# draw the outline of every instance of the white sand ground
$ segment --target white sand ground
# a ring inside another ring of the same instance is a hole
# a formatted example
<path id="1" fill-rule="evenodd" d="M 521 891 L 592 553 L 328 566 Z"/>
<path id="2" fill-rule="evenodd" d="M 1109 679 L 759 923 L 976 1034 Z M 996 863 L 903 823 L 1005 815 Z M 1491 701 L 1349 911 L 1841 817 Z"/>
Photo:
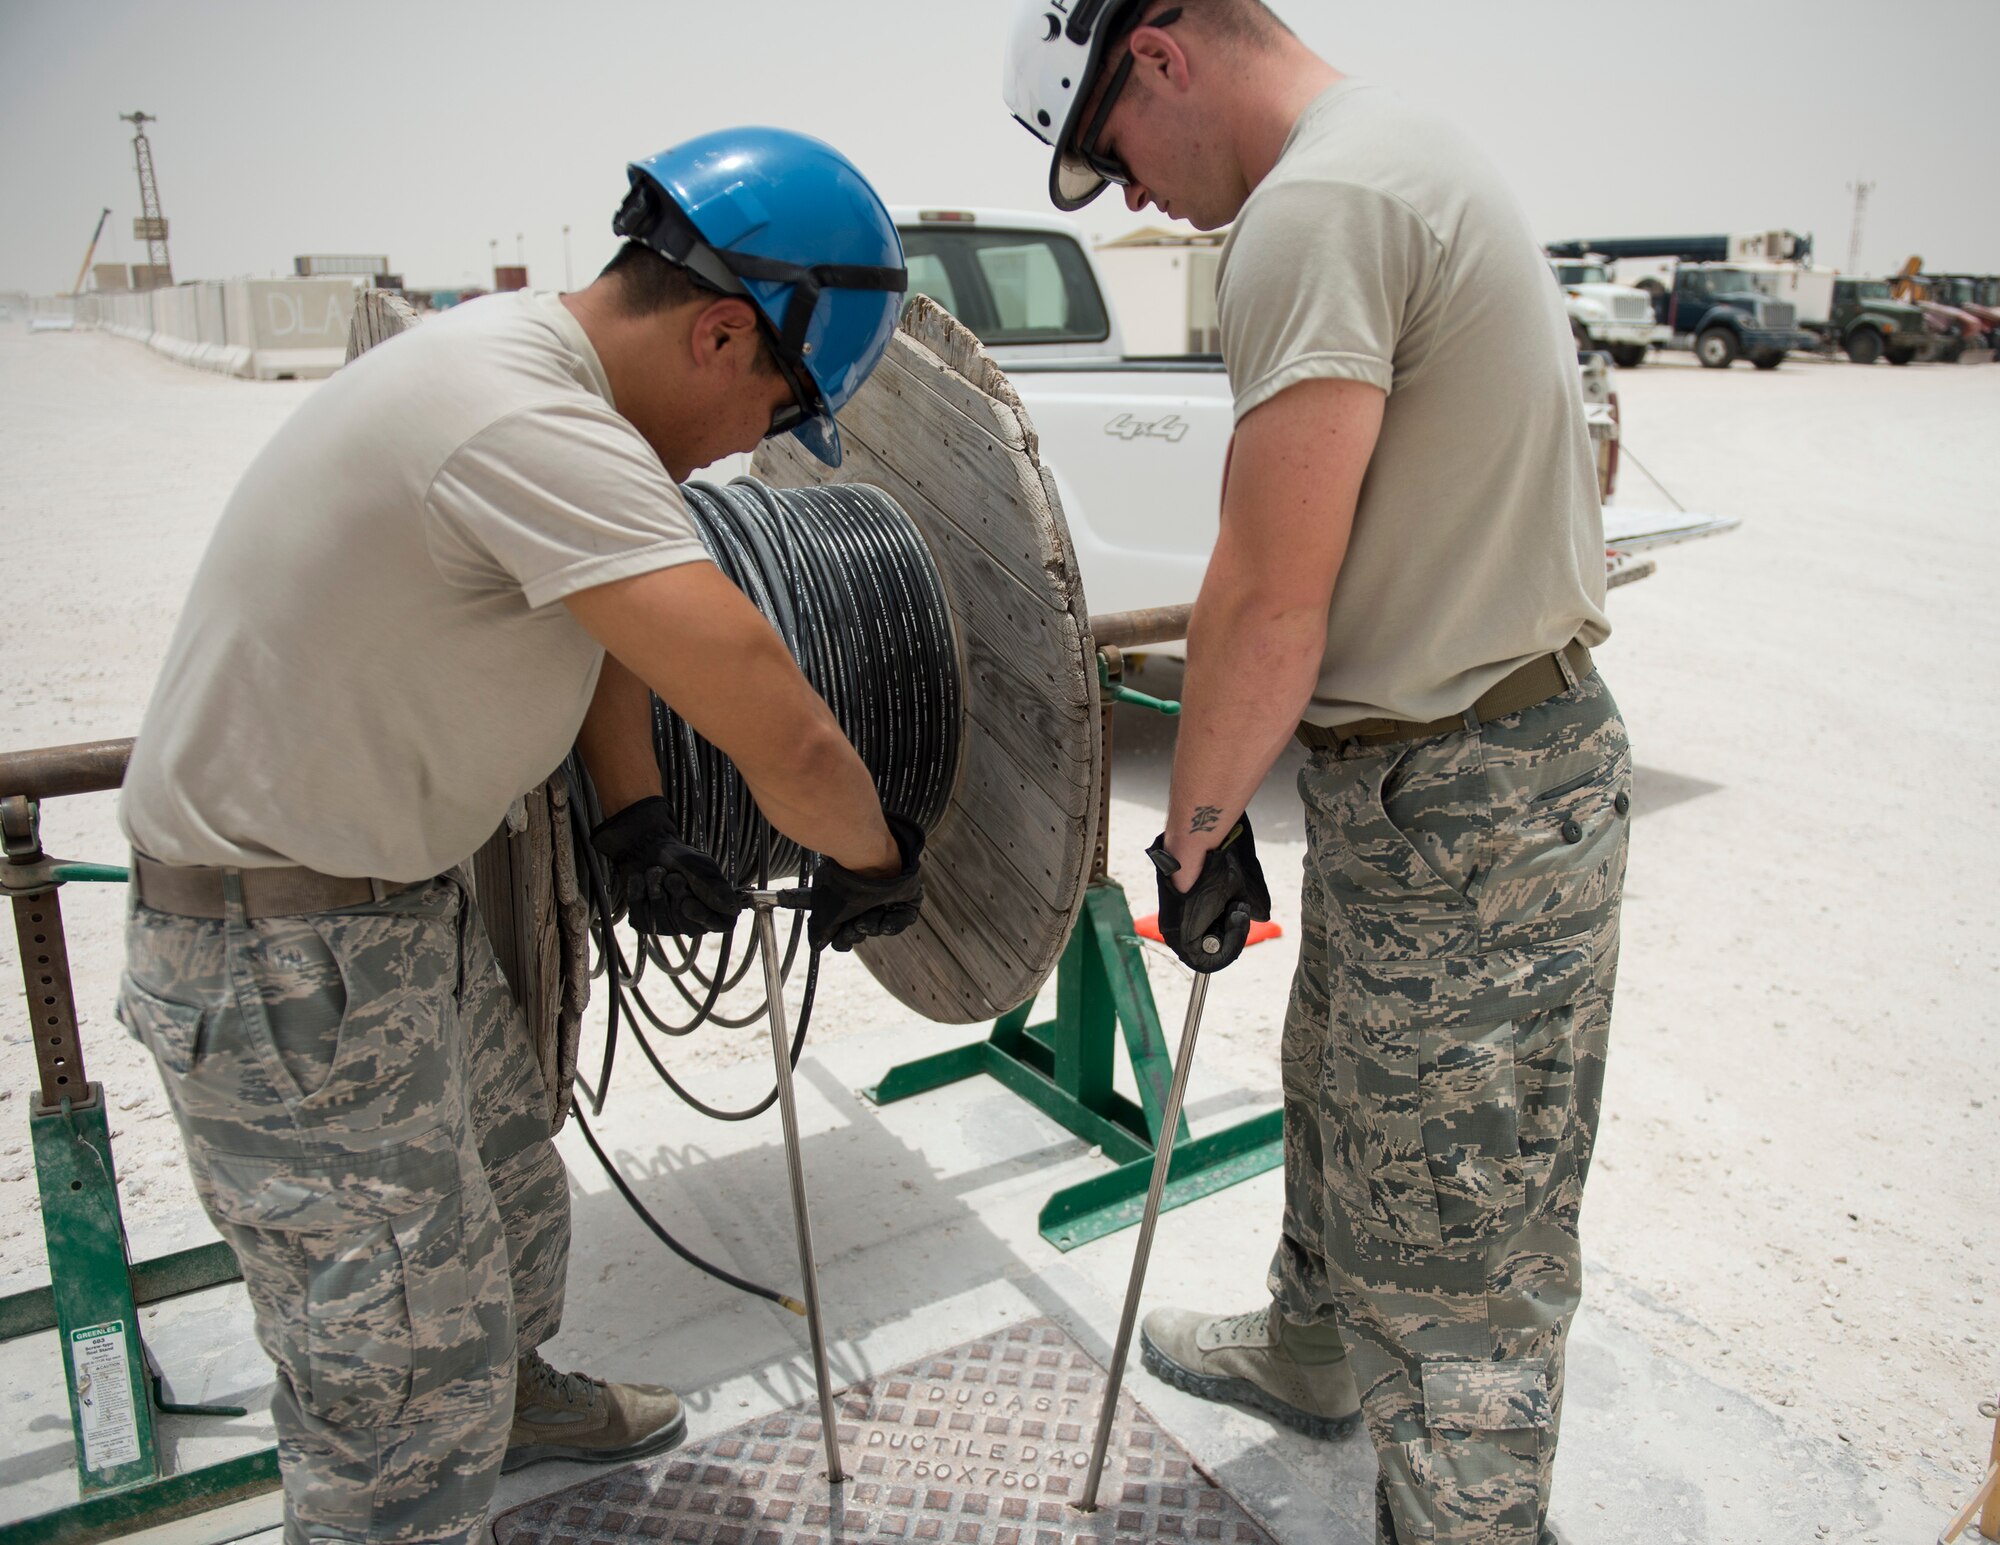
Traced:
<path id="1" fill-rule="evenodd" d="M 1988 1440 L 1976 1403 L 2000 1392 L 1999 1061 L 2000 950 L 1987 884 L 1996 867 L 1996 619 L 1989 599 L 2000 564 L 1994 426 L 2000 423 L 2000 369 L 1796 364 L 1776 374 L 1703 372 L 1672 359 L 1619 377 L 1630 445 L 1689 507 L 1745 517 L 1739 534 L 1662 554 L 1659 575 L 1614 596 L 1617 635 L 1600 659 L 1629 719 L 1641 772 L 1606 1120 L 1586 1212 L 1587 1308 L 1721 1385 L 1777 1408 L 1797 1432 L 1850 1445 L 1860 1461 L 1945 1509 L 1971 1490 Z M 0 516 L 10 603 L 0 614 L 0 748 L 53 744 L 133 732 L 204 538 L 235 476 L 312 386 L 238 383 L 183 369 L 117 339 L 0 330 Z M 89 1068 L 112 1092 L 126 1217 L 141 1256 L 204 1237 L 152 1070 L 111 1019 L 121 898 L 109 887 L 64 892 Z M 1288 943 L 1256 949 L 1214 992 L 1200 1060 L 1268 1099 L 1276 1094 L 1275 1042 L 1290 965 Z M 41 1280 L 45 1268 L 20 1100 L 33 1079 L 21 1010 L 0 1007 L 0 1292 Z M 1165 720 L 1124 713 L 1115 770 L 1114 869 L 1143 913 L 1151 882 L 1140 850 L 1156 828 L 1171 742 Z M 910 1019 L 848 961 L 826 972 L 815 1036 L 829 1039 Z M 62 855 L 115 860 L 120 849 L 108 796 L 51 804 L 45 838 Z M 1303 849 L 1286 766 L 1258 802 L 1260 843 L 1274 878 L 1292 874 Z M 754 1031 L 682 1049 L 697 1077 L 763 1055 Z M 1178 966 L 1156 953 L 1152 973 L 1165 1018 L 1175 1022 L 1186 991 Z M 10 1002 L 18 965 L 10 929 L 0 941 L 0 1005 Z M 1657 506 L 1660 497 L 1628 466 L 1624 502 Z M 1174 668 L 1156 664 L 1140 683 L 1172 695 Z M 565 1137 L 573 1167 L 599 1192 L 586 1151 Z M 1297 899 L 1278 884 L 1278 920 L 1295 925 Z M 1246 1259 L 1241 1282 L 1247 1307 L 1260 1270 Z"/>

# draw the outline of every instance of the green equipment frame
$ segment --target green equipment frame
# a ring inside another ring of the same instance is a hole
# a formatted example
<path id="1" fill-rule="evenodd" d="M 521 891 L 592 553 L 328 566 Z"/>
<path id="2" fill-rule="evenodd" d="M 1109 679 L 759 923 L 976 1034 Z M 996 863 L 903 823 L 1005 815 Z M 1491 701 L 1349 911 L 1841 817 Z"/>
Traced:
<path id="1" fill-rule="evenodd" d="M 12 899 L 39 1083 L 29 1113 L 51 1285 L 0 1298 L 0 1341 L 55 1330 L 58 1334 L 72 1423 L 79 1502 L 5 1526 L 7 1545 L 85 1545 L 253 1498 L 280 1486 L 276 1450 L 266 1449 L 180 1474 L 165 1473 L 155 1430 L 154 1415 L 241 1416 L 242 1408 L 174 1404 L 142 1336 L 138 1307 L 241 1279 L 233 1253 L 220 1241 L 134 1264 L 124 1230 L 103 1087 L 87 1077 L 77 1022 L 59 891 L 63 884 L 84 881 L 124 882 L 123 868 L 55 861 L 43 852 L 40 839 L 40 799 L 117 788 L 131 745 L 127 740 L 0 756 L 0 888 Z"/>
<path id="2" fill-rule="evenodd" d="M 1127 689 L 1121 649 L 1104 641 L 1122 621 L 1128 642 L 1153 642 L 1185 635 L 1186 611 L 1093 619 L 1102 692 L 1103 763 L 1097 848 L 1083 910 L 1058 963 L 1056 1017 L 1031 1026 L 1032 1001 L 999 1018 L 987 1039 L 893 1067 L 863 1094 L 883 1106 L 983 1073 L 993 1077 L 1074 1134 L 1101 1148 L 1114 1169 L 1052 1193 L 1038 1216 L 1041 1236 L 1064 1252 L 1140 1221 L 1157 1145 L 1166 1139 L 1174 1150 L 1162 1208 L 1175 1208 L 1278 1166 L 1283 1160 L 1282 1111 L 1269 1111 L 1194 1140 L 1183 1116 L 1169 1138 L 1160 1130 L 1173 1068 L 1124 890 L 1108 874 L 1109 791 L 1113 708 L 1119 701 L 1177 716 L 1180 707 Z M 1140 1099 L 1135 1103 L 1113 1087 L 1120 1032 Z"/>

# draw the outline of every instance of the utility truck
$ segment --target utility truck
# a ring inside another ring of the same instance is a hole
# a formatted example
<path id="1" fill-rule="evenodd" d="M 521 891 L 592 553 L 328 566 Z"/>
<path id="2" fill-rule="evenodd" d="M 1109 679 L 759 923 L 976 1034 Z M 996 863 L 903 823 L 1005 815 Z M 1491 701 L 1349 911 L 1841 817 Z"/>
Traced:
<path id="1" fill-rule="evenodd" d="M 1127 356 L 1115 313 L 1075 222 L 1038 213 L 956 208 L 900 208 L 892 211 L 904 242 L 912 293 L 927 293 L 969 326 L 1014 382 L 1038 434 L 1043 464 L 1057 484 L 1093 613 L 1183 604 L 1195 599 L 1216 536 L 1222 472 L 1233 432 L 1233 399 L 1220 357 L 1212 354 Z M 1607 528 L 1620 538 L 1607 566 L 1615 580 L 1640 577 L 1651 565 L 1629 558 L 1630 551 L 1732 528 L 1736 522 L 1681 515 L 1607 513 Z M 1579 379 L 1607 496 L 1617 476 L 1618 407 L 1605 363 L 1596 354 L 1581 363 Z"/>
<path id="2" fill-rule="evenodd" d="M 1547 249 L 1553 258 L 1596 254 L 1617 266 L 1615 277 L 1634 282 L 1652 296 L 1656 319 L 1671 331 L 1666 347 L 1692 350 L 1704 367 L 1722 369 L 1745 357 L 1760 370 L 1777 369 L 1790 351 L 1817 349 L 1819 337 L 1798 327 L 1796 307 L 1779 297 L 1766 273 L 1777 264 L 1809 265 L 1813 239 L 1785 229 L 1742 234 L 1622 238 L 1593 237 L 1553 243 Z"/>
<path id="3" fill-rule="evenodd" d="M 1580 351 L 1599 350 L 1609 353 L 1618 368 L 1635 368 L 1642 364 L 1650 347 L 1670 341 L 1671 330 L 1656 319 L 1652 298 L 1643 290 L 1614 282 L 1606 260 L 1594 254 L 1579 259 L 1551 258 L 1552 271 L 1564 294 L 1573 333 Z"/>
<path id="4" fill-rule="evenodd" d="M 1781 297 L 1795 305 L 1800 326 L 1816 336 L 1825 352 L 1842 351 L 1856 364 L 1872 364 L 1884 358 L 1896 366 L 1936 357 L 1939 344 L 1920 307 L 1893 299 L 1889 280 L 1844 276 L 1829 271 L 1801 268 L 1772 268 L 1764 270 Z"/>
<path id="5" fill-rule="evenodd" d="M 1664 347 L 1692 350 L 1703 367 L 1722 370 L 1745 357 L 1759 370 L 1775 370 L 1792 350 L 1810 350 L 1818 346 L 1818 337 L 1798 327 L 1796 306 L 1777 297 L 1775 282 L 1769 272 L 1738 264 L 1675 264 L 1670 284 L 1656 279 L 1642 279 L 1640 285 L 1652 293 L 1656 317 L 1668 328 L 1671 337 Z"/>

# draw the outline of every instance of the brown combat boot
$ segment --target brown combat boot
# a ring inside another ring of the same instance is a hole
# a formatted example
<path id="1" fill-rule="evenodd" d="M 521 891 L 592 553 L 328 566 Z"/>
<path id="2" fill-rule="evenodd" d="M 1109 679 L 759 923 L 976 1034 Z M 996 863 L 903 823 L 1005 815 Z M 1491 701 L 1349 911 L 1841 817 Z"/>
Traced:
<path id="1" fill-rule="evenodd" d="M 1211 1317 L 1184 1310 L 1160 1309 L 1147 1316 L 1140 1331 L 1144 1366 L 1162 1380 L 1197 1396 L 1248 1406 L 1314 1438 L 1335 1438 L 1351 1430 L 1358 1422 L 1360 1404 L 1355 1382 L 1334 1327 L 1298 1327 L 1285 1322 L 1274 1305 L 1245 1314 Z"/>
<path id="2" fill-rule="evenodd" d="M 671 1390 L 651 1385 L 609 1383 L 583 1374 L 558 1372 L 534 1351 L 518 1362 L 513 1424 L 502 1469 L 505 1474 L 553 1458 L 586 1463 L 628 1462 L 671 1449 L 684 1439 L 687 1424 L 681 1402 Z"/>

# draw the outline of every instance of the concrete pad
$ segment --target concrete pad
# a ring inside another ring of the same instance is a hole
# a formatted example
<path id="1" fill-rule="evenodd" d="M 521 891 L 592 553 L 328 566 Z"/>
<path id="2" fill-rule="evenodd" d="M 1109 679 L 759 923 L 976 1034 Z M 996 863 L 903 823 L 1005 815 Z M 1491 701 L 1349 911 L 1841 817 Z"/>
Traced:
<path id="1" fill-rule="evenodd" d="M 1049 1191 L 1104 1169 L 1104 1159 L 991 1080 L 972 1080 L 881 1110 L 856 1093 L 897 1060 L 971 1037 L 901 1024 L 807 1047 L 797 1086 L 835 1380 L 848 1385 L 1021 1321 L 1049 1318 L 1099 1361 L 1107 1357 L 1134 1245 L 1130 1230 L 1063 1255 L 1036 1234 L 1035 1217 Z M 1619 1324 L 1638 1289 L 1594 1267 L 1573 1341 L 1554 1519 L 1576 1545 L 1758 1541 L 1776 1545 L 1932 1539 L 1940 1521 L 1914 1482 L 1870 1475 L 1849 1446 L 1723 1386 Z M 664 1250 L 627 1210 L 572 1129 L 560 1140 L 571 1169 L 575 1230 L 565 1328 L 544 1350 L 555 1364 L 618 1379 L 668 1382 L 687 1400 L 691 1444 L 814 1396 L 805 1321 L 699 1275 Z M 783 1154 L 775 1111 L 750 1124 L 712 1124 L 682 1108 L 635 1058 L 624 1058 L 596 1131 L 639 1195 L 684 1243 L 733 1270 L 789 1292 L 798 1286 Z M 1364 1436 L 1320 1444 L 1243 1411 L 1194 1399 L 1150 1377 L 1133 1360 L 1125 1387 L 1284 1545 L 1369 1545 L 1373 1458 Z M 142 1319 L 177 1399 L 250 1403 L 252 1416 L 227 1423 L 164 1418 L 178 1469 L 269 1443 L 268 1368 L 255 1348 L 240 1289 L 222 1289 L 146 1310 Z M 1258 1304 L 1281 1205 L 1281 1176 L 1271 1173 L 1164 1215 L 1146 1298 L 1235 1311 Z M 17 1520 L 70 1496 L 68 1424 L 52 1336 L 0 1346 L 0 1517 Z M 1197 1062 L 1189 1107 L 1196 1136 L 1248 1113 L 1227 1068 Z M 496 1512 L 593 1476 L 589 1467 L 550 1462 L 502 1479 Z M 748 1063 L 704 1079 L 702 1095 L 747 1105 L 770 1087 L 764 1067 Z"/>
<path id="2" fill-rule="evenodd" d="M 1578 1330 L 1557 1514 L 1585 1541 L 1598 1501 L 1618 1515 L 1627 1459 L 1588 1460 L 1605 1433 L 1644 1436 L 1642 1478 L 1672 1473 L 1704 1500 L 1752 1486 L 1772 1448 L 1715 1442 L 1673 1459 L 1641 1388 L 1596 1385 L 1589 1348 L 1616 1341 L 1611 1371 L 1675 1366 L 1713 1382 L 1720 1402 L 1857 1463 L 1884 1521 L 1853 1534 L 1833 1515 L 1826 1538 L 1926 1541 L 1980 1483 L 1992 1426 L 1995 1267 L 1987 1241 L 1999 1134 L 1989 1080 L 2000 1042 L 1991 1006 L 2000 953 L 1986 881 L 2000 859 L 1994 726 L 1978 689 L 2000 663 L 2000 612 L 1990 601 L 2000 536 L 1990 454 L 2000 383 L 1992 368 L 1868 368 L 1800 361 L 1774 373 L 1711 372 L 1671 356 L 1618 376 L 1628 448 L 1691 509 L 1745 519 L 1740 532 L 1662 553 L 1658 576 L 1615 593 L 1605 670 L 1629 718 L 1641 764 L 1615 1036 L 1585 1228 L 1593 1269 Z M 240 472 L 312 385 L 262 386 L 178 367 L 136 345 L 92 332 L 36 337 L 0 329 L 0 514 L 27 598 L 0 620 L 0 745 L 43 745 L 133 732 L 207 533 Z M 139 1255 L 208 1238 L 152 1067 L 109 1016 L 120 960 L 121 896 L 111 887 L 74 887 L 64 895 L 90 1070 L 112 1093 L 122 1198 Z M 1270 1175 L 1165 1220 L 1154 1297 L 1234 1309 L 1255 1303 L 1277 1209 Z M 932 1301 L 936 1338 L 903 1337 L 905 1358 L 1009 1322 L 1026 1298 L 1011 1272 L 1066 1286 L 1103 1335 L 1114 1325 L 1127 1248 L 1116 1238 L 1046 1266 L 1029 1248 L 996 1279 Z M 1242 1113 L 1276 1101 L 1276 1043 L 1292 949 L 1252 949 L 1214 995 L 1201 1056 L 1251 1092 Z M 1172 740 L 1167 720 L 1119 709 L 1111 864 L 1143 914 L 1153 881 L 1140 849 L 1157 828 Z M 1322 1463 L 1353 1463 L 1353 1496 L 1365 1491 L 1366 1453 L 1310 1452 L 1249 1417 L 1216 1413 L 1204 1453 L 1265 1468 L 1268 1495 L 1294 1520 L 1334 1482 Z M 0 1284 L 11 1292 L 45 1277 L 33 1176 L 12 1086 L 0 1085 Z M 730 1203 L 678 1177 L 724 1145 L 675 1114 L 626 1144 L 662 1177 L 656 1191 L 720 1237 L 735 1238 Z M 635 1228 L 617 1283 L 655 1282 L 655 1295 L 598 1296 L 579 1269 L 576 1300 L 628 1349 L 690 1275 Z M 1302 831 L 1285 758 L 1253 806 L 1279 920 L 1295 927 Z M 0 1354 L 0 1433 L 13 1460 L 63 1437 L 48 1361 L 26 1369 Z M 810 1069 L 843 1040 L 905 1019 L 858 971 L 834 969 L 825 982 Z M 109 795 L 50 804 L 51 849 L 108 860 L 121 851 Z M 765 1058 L 756 1033 L 742 1045 L 678 1045 L 712 1094 Z M 780 1405 L 776 1380 L 740 1370 L 696 1393 L 723 1418 Z M 950 1140 L 943 1092 L 876 1119 L 926 1118 L 916 1136 L 927 1152 Z M 847 1082 L 952 1039 L 912 1025 Z M 1148 951 L 1169 1025 L 1183 1002 L 1174 967 Z M 1069 1177 L 1093 1167 L 1066 1135 L 1038 1127 Z M 1622 504 L 1667 507 L 1629 458 Z M 1767 1489 L 1812 1497 L 1813 1472 L 1777 1468 Z M 25 1057 L 25 1025 L 0 1006 L 0 1044 Z M 1158 661 L 1133 684 L 1172 697 L 1177 673 Z M 1711 1539 L 1762 1537 L 1715 1505 Z M 942 1225 L 907 1236 L 911 1248 L 955 1250 Z M 618 1374 L 579 1337 L 561 1343 L 577 1361 Z M 862 1322 L 851 1357 L 893 1336 Z M 11 934 L 2 935 L 0 983 L 16 980 Z M 0 1469 L 0 1516 L 14 1516 L 11 1473 Z M 1712 1431 L 1724 1416 L 1695 1403 L 1686 1419 Z M 979 1119 L 1011 1122 L 996 1095 Z"/>

